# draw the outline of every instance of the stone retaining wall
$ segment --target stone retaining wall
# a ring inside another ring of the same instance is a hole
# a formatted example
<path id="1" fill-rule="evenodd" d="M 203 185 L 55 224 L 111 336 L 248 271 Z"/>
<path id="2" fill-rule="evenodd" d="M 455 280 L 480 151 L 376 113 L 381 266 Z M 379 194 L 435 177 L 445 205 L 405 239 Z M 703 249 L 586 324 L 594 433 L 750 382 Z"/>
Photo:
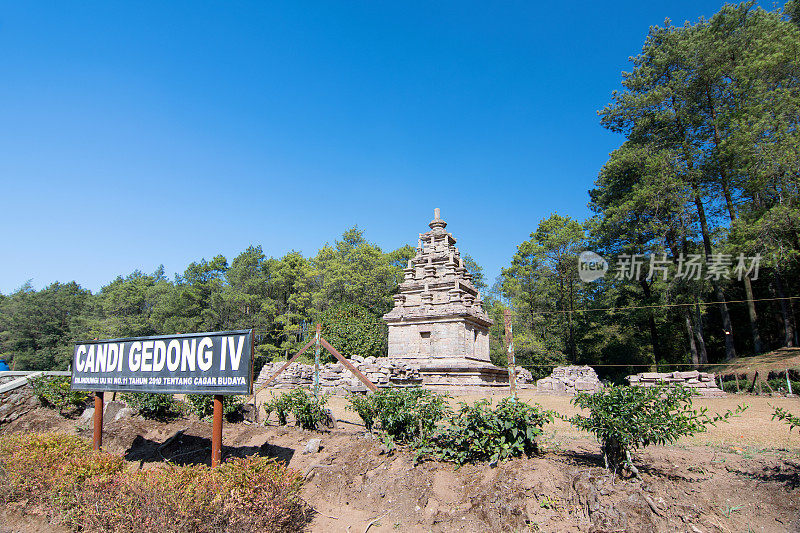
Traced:
<path id="1" fill-rule="evenodd" d="M 419 370 L 419 366 L 408 364 L 402 361 L 383 358 L 353 356 L 349 361 L 374 384 L 379 387 L 394 386 L 420 385 L 422 381 Z M 350 391 L 361 390 L 366 390 L 361 381 L 340 362 L 321 364 L 320 371 L 320 386 L 327 388 L 337 388 Z M 268 386 L 278 388 L 289 388 L 301 385 L 313 386 L 314 372 L 314 364 L 293 363 Z M 260 387 L 275 372 L 283 366 L 284 362 L 272 362 L 264 365 L 256 381 L 256 388 Z"/>
<path id="2" fill-rule="evenodd" d="M 567 366 L 565 367 L 556 367 L 549 377 L 538 380 L 536 384 L 536 388 L 538 392 L 548 392 L 558 394 L 566 394 L 573 395 L 578 392 L 596 392 L 602 389 L 603 386 L 594 370 L 588 366 Z"/>
<path id="3" fill-rule="evenodd" d="M 34 397 L 32 389 L 29 383 L 25 385 L 0 394 L 0 427 L 4 424 L 11 422 L 30 411 L 40 406 L 38 399 Z M 4 378 L 0 380 L 0 384 L 5 384 L 17 378 Z"/>
<path id="4" fill-rule="evenodd" d="M 626 378 L 631 386 L 636 386 L 651 387 L 657 384 L 676 384 L 694 389 L 700 394 L 704 396 L 726 396 L 725 392 L 718 388 L 715 374 L 711 373 L 700 372 L 696 370 L 689 371 L 678 371 L 667 373 L 648 372 L 627 376 Z"/>

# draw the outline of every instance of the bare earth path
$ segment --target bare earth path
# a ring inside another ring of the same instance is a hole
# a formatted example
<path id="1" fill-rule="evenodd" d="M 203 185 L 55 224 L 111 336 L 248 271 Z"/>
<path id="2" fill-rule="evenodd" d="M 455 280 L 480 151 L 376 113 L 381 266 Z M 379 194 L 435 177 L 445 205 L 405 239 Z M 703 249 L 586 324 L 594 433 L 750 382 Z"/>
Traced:
<path id="1" fill-rule="evenodd" d="M 226 424 L 224 432 L 225 456 L 259 453 L 276 457 L 307 476 L 303 497 L 314 510 L 309 517 L 309 531 L 374 532 L 419 531 L 748 531 L 800 531 L 800 434 L 787 439 L 787 425 L 770 420 L 772 404 L 800 412 L 798 399 L 746 397 L 696 400 L 696 404 L 718 412 L 744 402 L 751 406 L 744 416 L 670 447 L 651 447 L 633 457 L 642 472 L 642 483 L 613 479 L 603 470 L 597 442 L 560 421 L 546 427 L 545 452 L 541 457 L 514 459 L 491 469 L 486 463 L 455 469 L 452 464 L 429 462 L 414 466 L 412 453 L 402 449 L 391 455 L 382 454 L 379 443 L 366 434 L 357 416 L 345 409 L 346 399 L 332 396 L 329 403 L 338 422 L 335 431 L 320 433 L 273 425 Z M 185 418 L 165 424 L 134 418 L 107 424 L 104 438 L 105 450 L 127 456 L 133 468 L 148 468 L 165 458 L 182 463 L 208 461 L 210 424 Z M 43 407 L 1 428 L 1 432 L 61 431 L 90 436 L 90 428 L 76 429 L 75 421 L 64 419 Z M 534 395 L 523 391 L 521 398 L 565 414 L 576 412 L 566 397 Z M 11 514 L 3 527 L 21 531 L 45 531 L 41 523 Z M 304 444 L 313 437 L 322 438 L 322 448 L 318 453 L 303 454 Z M 452 401 L 475 401 L 481 394 L 460 395 Z M 181 430 L 185 433 L 162 445 Z"/>

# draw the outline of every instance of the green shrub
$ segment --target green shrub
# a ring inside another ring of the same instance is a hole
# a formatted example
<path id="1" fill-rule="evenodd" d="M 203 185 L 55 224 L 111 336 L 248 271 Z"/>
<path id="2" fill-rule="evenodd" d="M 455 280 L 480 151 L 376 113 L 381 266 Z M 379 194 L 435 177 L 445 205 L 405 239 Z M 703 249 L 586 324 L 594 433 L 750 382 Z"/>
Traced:
<path id="1" fill-rule="evenodd" d="M 164 420 L 172 418 L 180 414 L 180 409 L 172 394 L 136 393 L 125 393 L 121 397 L 126 403 L 137 410 L 145 418 L 159 420 Z"/>
<path id="2" fill-rule="evenodd" d="M 213 395 L 195 394 L 186 394 L 186 402 L 190 412 L 194 413 L 198 418 L 205 419 L 213 416 Z M 241 416 L 241 410 L 244 402 L 239 396 L 225 395 L 223 398 L 223 413 L 227 420 L 231 420 Z"/>
<path id="3" fill-rule="evenodd" d="M 578 393 L 571 402 L 580 408 L 589 409 L 589 416 L 577 415 L 566 419 L 576 427 L 594 434 L 601 444 L 601 449 L 607 468 L 619 472 L 620 466 L 637 476 L 638 471 L 631 462 L 631 452 L 649 445 L 673 443 L 682 437 L 705 431 L 707 425 L 713 425 L 745 410 L 747 406 L 738 406 L 735 411 L 709 416 L 706 408 L 695 410 L 691 408 L 692 389 L 680 386 L 635 387 L 630 386 L 609 386 L 596 393 Z"/>
<path id="4" fill-rule="evenodd" d="M 772 420 L 777 419 L 785 422 L 789 427 L 790 432 L 796 427 L 800 428 L 800 417 L 795 416 L 790 412 L 780 407 L 776 407 L 772 416 Z"/>
<path id="5" fill-rule="evenodd" d="M 271 412 L 275 411 L 278 417 L 279 424 L 283 425 L 287 424 L 287 414 L 291 411 L 297 424 L 304 429 L 318 430 L 322 425 L 332 425 L 332 417 L 325 408 L 327 401 L 327 394 L 317 398 L 302 388 L 297 388 L 289 392 L 284 392 L 264 405 L 268 417 Z"/>
<path id="6" fill-rule="evenodd" d="M 455 462 L 460 465 L 471 462 L 486 460 L 494 462 L 508 458 L 534 454 L 540 452 L 536 440 L 542 433 L 542 427 L 553 419 L 553 412 L 542 409 L 538 404 L 531 405 L 513 398 L 505 398 L 493 409 L 489 400 L 484 399 L 471 405 L 461 402 L 460 409 L 449 421 L 449 426 L 434 434 L 428 443 L 421 446 L 418 451 L 419 456 L 429 455 L 439 459 Z"/>
<path id="7" fill-rule="evenodd" d="M 362 419 L 367 430 L 371 433 L 374 426 L 374 422 L 378 413 L 372 396 L 357 394 L 351 394 L 348 398 L 349 403 L 345 409 L 354 412 Z"/>
<path id="8" fill-rule="evenodd" d="M 347 408 L 358 413 L 368 428 L 372 428 L 375 422 L 379 423 L 381 430 L 394 442 L 412 442 L 422 437 L 430 435 L 438 422 L 448 416 L 451 412 L 446 400 L 448 396 L 417 387 L 394 387 L 380 390 L 369 395 L 365 398 L 353 395 L 349 397 L 350 404 Z"/>
<path id="9" fill-rule="evenodd" d="M 43 375 L 28 380 L 33 390 L 34 394 L 43 405 L 57 409 L 62 415 L 66 412 L 75 410 L 79 408 L 83 408 L 92 396 L 92 394 L 84 391 L 73 391 L 70 387 L 71 382 L 69 376 L 47 376 Z"/>

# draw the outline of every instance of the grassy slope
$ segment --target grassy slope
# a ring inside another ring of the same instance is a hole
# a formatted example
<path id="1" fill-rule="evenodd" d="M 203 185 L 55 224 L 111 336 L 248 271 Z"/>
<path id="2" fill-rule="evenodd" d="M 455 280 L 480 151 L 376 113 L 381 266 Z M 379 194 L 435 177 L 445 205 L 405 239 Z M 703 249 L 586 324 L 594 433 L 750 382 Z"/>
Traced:
<path id="1" fill-rule="evenodd" d="M 774 351 L 754 356 L 736 358 L 728 363 L 712 367 L 709 371 L 717 373 L 726 374 L 734 373 L 741 374 L 747 373 L 752 376 L 757 370 L 760 376 L 766 376 L 770 372 L 782 372 L 788 369 L 800 369 L 800 348 L 782 348 Z"/>

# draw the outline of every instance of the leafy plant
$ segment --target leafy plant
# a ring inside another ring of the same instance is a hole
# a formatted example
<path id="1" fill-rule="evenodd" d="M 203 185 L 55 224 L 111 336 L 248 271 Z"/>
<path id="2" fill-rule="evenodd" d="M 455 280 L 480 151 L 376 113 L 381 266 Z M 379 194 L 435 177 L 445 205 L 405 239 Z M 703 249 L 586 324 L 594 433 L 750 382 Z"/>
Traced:
<path id="1" fill-rule="evenodd" d="M 290 411 L 295 419 L 296 423 L 304 429 L 318 430 L 322 425 L 332 425 L 332 418 L 325 406 L 327 402 L 327 394 L 317 398 L 302 388 L 297 388 L 291 391 L 283 393 L 264 405 L 267 415 L 274 410 L 278 417 L 279 424 L 283 425 L 287 424 L 287 415 Z"/>
<path id="2" fill-rule="evenodd" d="M 375 419 L 378 413 L 375 404 L 371 396 L 356 394 L 351 394 L 348 399 L 349 404 L 345 407 L 345 409 L 356 413 L 363 421 L 366 429 L 370 432 L 373 430 Z"/>
<path id="3" fill-rule="evenodd" d="M 177 403 L 172 394 L 132 393 L 124 393 L 121 398 L 129 405 L 138 410 L 141 415 L 145 418 L 159 420 L 165 420 L 177 416 L 180 411 Z"/>
<path id="4" fill-rule="evenodd" d="M 772 420 L 777 419 L 783 421 L 789 425 L 789 429 L 790 433 L 795 427 L 800 427 L 800 417 L 794 415 L 790 412 L 780 407 L 775 407 L 774 412 L 772 416 Z"/>
<path id="5" fill-rule="evenodd" d="M 28 379 L 34 394 L 43 405 L 57 409 L 62 416 L 67 411 L 83 407 L 88 402 L 92 395 L 88 392 L 82 391 L 72 391 L 70 385 L 70 378 L 67 376 L 43 376 Z"/>
<path id="6" fill-rule="evenodd" d="M 200 394 L 187 394 L 186 401 L 190 411 L 200 418 L 203 419 L 213 416 L 213 396 Z M 230 420 L 240 415 L 240 413 L 243 402 L 241 398 L 237 396 L 229 396 L 223 396 L 223 413 L 226 419 Z"/>
<path id="7" fill-rule="evenodd" d="M 553 412 L 542 409 L 538 404 L 531 405 L 513 398 L 505 398 L 493 409 L 489 400 L 481 400 L 471 405 L 461 402 L 460 409 L 449 421 L 449 426 L 432 436 L 429 442 L 419 448 L 419 455 L 430 455 L 436 458 L 455 462 L 460 465 L 475 461 L 486 460 L 494 462 L 508 458 L 534 454 L 540 452 L 536 440 L 542 433 L 542 427 L 553 419 Z"/>
<path id="8" fill-rule="evenodd" d="M 735 410 L 709 416 L 705 407 L 697 410 L 691 408 L 692 389 L 679 386 L 634 387 L 626 386 L 611 386 L 595 393 L 579 393 L 572 400 L 572 404 L 590 411 L 589 417 L 579 414 L 569 418 L 563 417 L 575 426 L 591 433 L 599 440 L 606 467 L 617 472 L 621 467 L 638 476 L 638 471 L 632 463 L 631 452 L 649 445 L 673 443 L 682 437 L 705 431 L 707 425 L 714 425 L 744 411 L 748 407 L 740 405 Z"/>
<path id="9" fill-rule="evenodd" d="M 412 442 L 421 437 L 430 435 L 438 422 L 451 414 L 447 401 L 448 396 L 417 387 L 395 387 L 380 390 L 365 397 L 350 395 L 348 409 L 356 412 L 370 430 L 377 421 L 381 430 L 391 439 L 398 442 Z"/>

